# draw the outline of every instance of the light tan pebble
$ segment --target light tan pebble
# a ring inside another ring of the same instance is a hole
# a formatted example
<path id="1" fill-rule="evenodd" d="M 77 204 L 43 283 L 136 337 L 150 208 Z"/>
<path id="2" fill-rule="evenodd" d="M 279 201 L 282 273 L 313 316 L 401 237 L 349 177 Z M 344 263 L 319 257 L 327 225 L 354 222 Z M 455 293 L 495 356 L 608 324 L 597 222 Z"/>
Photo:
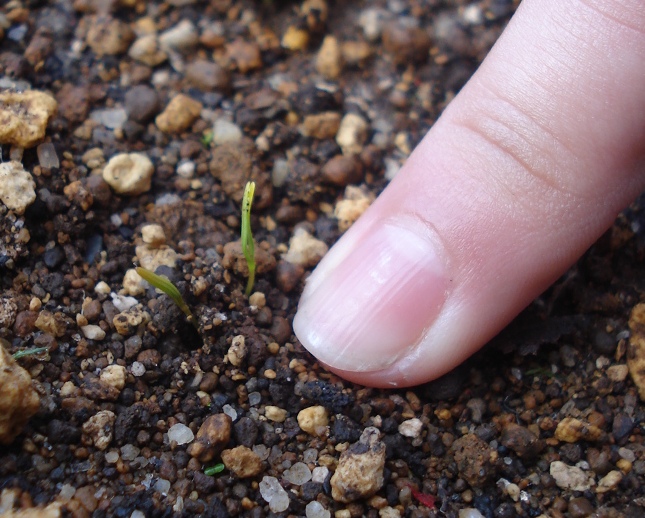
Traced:
<path id="1" fill-rule="evenodd" d="M 19 215 L 23 214 L 27 207 L 35 201 L 36 197 L 35 189 L 36 185 L 32 176 L 29 172 L 25 171 L 22 164 L 16 161 L 11 161 L 0 163 L 0 201 L 9 209 Z"/>
<path id="2" fill-rule="evenodd" d="M 81 315 L 80 313 L 76 315 L 76 323 L 79 328 L 81 328 L 88 325 L 89 323 L 88 319 L 82 314 Z"/>
<path id="3" fill-rule="evenodd" d="M 400 518 L 401 514 L 399 510 L 395 508 L 388 506 L 385 507 L 380 509 L 379 512 L 379 518 Z"/>
<path id="4" fill-rule="evenodd" d="M 189 20 L 184 19 L 174 26 L 160 34 L 159 38 L 160 46 L 163 50 L 172 50 L 184 53 L 193 49 L 199 42 L 199 36 L 198 31 L 194 24 Z"/>
<path id="5" fill-rule="evenodd" d="M 505 487 L 506 494 L 507 493 L 512 500 L 516 502 L 519 500 L 520 496 L 520 489 L 518 485 L 511 483 Z"/>
<path id="6" fill-rule="evenodd" d="M 35 327 L 44 332 L 52 335 L 58 338 L 62 337 L 66 333 L 68 324 L 71 322 L 64 314 L 59 312 L 53 313 L 47 310 L 42 310 L 39 314 L 35 322 Z"/>
<path id="7" fill-rule="evenodd" d="M 60 397 L 64 398 L 67 397 L 72 397 L 77 395 L 79 391 L 72 381 L 66 381 L 61 387 L 59 393 Z"/>
<path id="8" fill-rule="evenodd" d="M 8 510 L 3 512 L 2 516 L 5 518 L 61 518 L 63 515 L 61 509 L 63 503 L 59 502 L 49 503 L 46 507 L 40 507 L 40 506 L 18 510 L 19 511 L 12 511 L 10 505 Z M 1 500 L 4 496 L 4 491 L 0 495 Z M 0 27 L 0 37 L 1 35 L 2 27 Z"/>
<path id="9" fill-rule="evenodd" d="M 355 113 L 347 113 L 342 120 L 336 138 L 336 142 L 340 147 L 344 155 L 360 154 L 367 140 L 369 131 L 369 123 L 361 116 Z"/>
<path id="10" fill-rule="evenodd" d="M 158 36 L 155 34 L 145 34 L 136 39 L 129 49 L 128 54 L 131 58 L 145 65 L 152 67 L 159 65 L 168 59 L 168 55 L 161 47 Z"/>
<path id="11" fill-rule="evenodd" d="M 367 504 L 371 507 L 378 510 L 382 509 L 388 506 L 388 502 L 387 499 L 379 495 L 375 495 L 368 499 Z"/>
<path id="12" fill-rule="evenodd" d="M 158 29 L 157 24 L 153 18 L 149 16 L 144 16 L 139 18 L 133 22 L 133 29 L 137 35 L 156 34 Z M 131 0 L 135 2 L 138 0 Z M 122 3 L 125 0 L 121 0 Z"/>
<path id="13" fill-rule="evenodd" d="M 140 326 L 145 326 L 150 320 L 150 316 L 147 312 L 143 310 L 141 305 L 137 305 L 114 316 L 113 323 L 117 332 L 123 336 L 128 337 L 135 333 Z"/>
<path id="14" fill-rule="evenodd" d="M 291 51 L 301 51 L 306 49 L 309 43 L 310 37 L 308 31 L 294 26 L 289 26 L 282 37 L 281 46 Z"/>
<path id="15" fill-rule="evenodd" d="M 305 267 L 312 267 L 316 265 L 328 251 L 328 247 L 325 242 L 315 238 L 302 227 L 298 227 L 295 232 L 293 237 L 290 239 L 289 248 L 286 254 L 282 257 L 287 262 Z"/>
<path id="16" fill-rule="evenodd" d="M 334 516 L 336 517 L 334 518 L 351 518 L 352 516 L 351 511 L 347 509 L 343 509 L 335 512 Z"/>
<path id="17" fill-rule="evenodd" d="M 374 196 L 362 188 L 356 186 L 348 185 L 345 190 L 344 199 L 338 201 L 334 209 L 334 216 L 338 221 L 339 231 L 344 232 L 349 229 L 354 222 L 364 213 L 374 200 Z"/>
<path id="18" fill-rule="evenodd" d="M 16 362 L 3 345 L 4 341 L 0 339 L 0 444 L 9 445 L 22 431 L 28 420 L 38 411 L 40 402 L 38 394 L 32 386 L 32 379 L 28 372 L 20 366 Z"/>
<path id="19" fill-rule="evenodd" d="M 355 66 L 363 65 L 373 54 L 372 47 L 367 42 L 361 41 L 347 41 L 342 43 L 341 50 L 344 62 L 348 65 Z"/>
<path id="20" fill-rule="evenodd" d="M 627 363 L 632 380 L 639 390 L 640 400 L 645 401 L 645 302 L 635 305 L 630 314 L 629 325 L 631 333 L 627 350 Z"/>
<path id="21" fill-rule="evenodd" d="M 85 338 L 93 340 L 100 341 L 104 339 L 106 335 L 105 331 L 101 327 L 97 325 L 86 325 L 81 326 L 81 330 Z"/>
<path id="22" fill-rule="evenodd" d="M 316 69 L 324 78 L 331 80 L 335 80 L 339 78 L 342 72 L 343 66 L 343 58 L 340 44 L 334 36 L 328 35 L 324 39 L 316 58 Z"/>
<path id="23" fill-rule="evenodd" d="M 227 361 L 233 365 L 239 367 L 243 362 L 246 357 L 247 353 L 247 348 L 245 344 L 245 337 L 242 335 L 236 335 L 233 339 L 230 347 L 226 356 Z"/>
<path id="24" fill-rule="evenodd" d="M 398 426 L 398 432 L 402 435 L 406 437 L 413 438 L 419 437 L 422 431 L 423 427 L 423 423 L 420 419 L 416 418 L 412 418 L 404 421 Z"/>
<path id="25" fill-rule="evenodd" d="M 127 295 L 134 296 L 142 295 L 145 291 L 145 284 L 143 280 L 136 271 L 135 269 L 128 269 L 125 274 L 122 285 L 123 285 L 123 289 Z"/>
<path id="26" fill-rule="evenodd" d="M 596 493 L 603 493 L 611 491 L 616 489 L 623 478 L 623 472 L 616 470 L 611 471 L 600 480 L 596 488 Z"/>
<path id="27" fill-rule="evenodd" d="M 126 368 L 123 366 L 114 364 L 106 367 L 101 371 L 100 376 L 100 381 L 103 383 L 113 387 L 120 391 L 125 387 L 126 379 Z"/>
<path id="28" fill-rule="evenodd" d="M 265 417 L 272 421 L 281 423 L 284 422 L 288 414 L 287 410 L 281 408 L 276 406 L 268 405 L 265 408 Z"/>
<path id="29" fill-rule="evenodd" d="M 339 113 L 330 111 L 317 114 L 310 114 L 305 117 L 300 128 L 302 135 L 322 140 L 335 138 L 340 126 L 341 118 Z"/>
<path id="30" fill-rule="evenodd" d="M 140 245 L 135 248 L 135 254 L 141 266 L 153 272 L 160 266 L 167 266 L 171 268 L 175 268 L 178 257 L 177 253 L 171 248 L 165 245 L 156 248 L 152 248 L 147 245 Z"/>
<path id="31" fill-rule="evenodd" d="M 150 160 L 146 155 L 139 153 L 124 153 L 112 157 L 103 170 L 102 176 L 106 183 L 118 194 L 129 196 L 135 196 L 141 194 L 150 190 L 152 177 L 154 170 L 154 166 Z"/>
<path id="32" fill-rule="evenodd" d="M 625 474 L 629 473 L 632 469 L 633 465 L 632 461 L 622 458 L 616 462 L 616 467 L 620 469 L 620 471 L 624 473 Z"/>
<path id="33" fill-rule="evenodd" d="M 267 379 L 275 379 L 277 375 L 275 371 L 272 369 L 266 369 L 264 372 L 264 377 Z"/>
<path id="34" fill-rule="evenodd" d="M 250 295 L 249 300 L 250 305 L 255 306 L 260 309 L 266 306 L 266 297 L 264 293 L 260 292 L 255 292 Z"/>
<path id="35" fill-rule="evenodd" d="M 31 148 L 44 138 L 48 121 L 57 112 L 58 102 L 50 95 L 43 92 L 32 90 L 21 92 L 13 92 L 9 91 L 0 93 L 0 121 L 0 145 L 5 144 L 13 145 L 20 148 Z"/>
<path id="36" fill-rule="evenodd" d="M 18 310 L 17 305 L 13 299 L 8 297 L 2 297 L 0 300 L 0 328 L 9 328 L 13 326 Z"/>
<path id="37" fill-rule="evenodd" d="M 113 438 L 113 432 L 116 416 L 112 411 L 106 410 L 102 410 L 90 418 L 83 424 L 82 429 L 87 443 L 92 444 L 98 449 L 102 451 L 107 449 Z"/>
<path id="38" fill-rule="evenodd" d="M 82 155 L 81 159 L 84 164 L 90 169 L 95 169 L 105 164 L 105 159 L 103 150 L 100 148 L 91 148 Z"/>
<path id="39" fill-rule="evenodd" d="M 380 441 L 378 428 L 368 427 L 363 432 L 359 441 L 342 453 L 335 472 L 331 479 L 332 497 L 336 502 L 348 503 L 358 499 L 367 498 L 374 494 L 383 486 L 386 449 L 384 444 Z"/>
<path id="40" fill-rule="evenodd" d="M 593 477 L 578 467 L 574 466 L 570 466 L 560 461 L 553 461 L 550 466 L 550 474 L 554 479 L 557 486 L 563 489 L 578 491 L 585 491 L 591 488 L 594 483 Z"/>
<path id="41" fill-rule="evenodd" d="M 101 282 L 97 283 L 94 289 L 95 293 L 105 295 L 110 294 L 111 290 L 109 286 L 106 282 L 103 281 L 99 281 Z"/>
<path id="42" fill-rule="evenodd" d="M 610 380 L 616 382 L 620 382 L 624 381 L 627 377 L 629 373 L 629 369 L 626 365 L 623 364 L 619 365 L 613 365 L 607 368 L 607 375 Z"/>
<path id="43" fill-rule="evenodd" d="M 172 99 L 163 112 L 156 117 L 155 122 L 158 128 L 165 133 L 179 133 L 188 129 L 200 115 L 203 107 L 201 103 L 184 94 L 178 94 Z"/>
<path id="44" fill-rule="evenodd" d="M 117 19 L 107 16 L 94 16 L 91 20 L 89 29 L 86 38 L 87 43 L 92 50 L 99 56 L 108 55 L 118 55 L 126 52 L 135 36 L 134 32 L 128 24 Z"/>
<path id="45" fill-rule="evenodd" d="M 575 443 L 582 440 L 593 441 L 597 441 L 603 437 L 603 431 L 596 426 L 582 421 L 576 418 L 570 417 L 566 417 L 557 425 L 554 436 L 557 439 L 564 442 Z"/>
<path id="46" fill-rule="evenodd" d="M 271 342 L 267 347 L 269 353 L 274 355 L 278 353 L 280 348 L 279 344 L 276 342 Z"/>
<path id="47" fill-rule="evenodd" d="M 153 247 L 157 247 L 166 243 L 166 237 L 162 226 L 158 224 L 146 224 L 141 229 L 141 233 L 143 242 Z"/>
<path id="48" fill-rule="evenodd" d="M 408 133 L 404 132 L 398 132 L 394 139 L 394 143 L 396 147 L 405 157 L 409 156 L 411 152 L 411 148 L 410 146 Z"/>
<path id="49" fill-rule="evenodd" d="M 235 448 L 223 451 L 221 455 L 224 465 L 232 474 L 238 478 L 249 478 L 259 475 L 264 469 L 262 461 L 258 455 L 249 448 L 245 446 L 239 446 Z"/>
<path id="50" fill-rule="evenodd" d="M 42 308 L 42 303 L 41 299 L 37 297 L 33 297 L 30 301 L 29 307 L 30 311 L 38 311 Z"/>
<path id="51" fill-rule="evenodd" d="M 299 412 L 297 418 L 298 424 L 301 429 L 312 436 L 323 436 L 326 434 L 328 423 L 328 412 L 325 407 L 318 405 L 305 408 Z"/>

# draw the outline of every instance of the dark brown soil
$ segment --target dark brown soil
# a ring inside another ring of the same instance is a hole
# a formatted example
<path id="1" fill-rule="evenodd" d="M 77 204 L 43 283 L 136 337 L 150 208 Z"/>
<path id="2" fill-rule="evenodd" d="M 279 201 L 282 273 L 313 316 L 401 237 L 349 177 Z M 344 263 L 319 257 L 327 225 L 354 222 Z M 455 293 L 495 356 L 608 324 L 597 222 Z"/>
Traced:
<path id="1" fill-rule="evenodd" d="M 517 5 L 510 0 L 285 1 L 9 0 L 0 7 L 0 89 L 39 89 L 55 96 L 59 111 L 49 121 L 44 142 L 53 144 L 61 164 L 50 168 L 34 148 L 25 149 L 21 161 L 36 183 L 37 198 L 21 216 L 0 205 L 0 300 L 5 301 L 0 336 L 11 353 L 31 347 L 48 347 L 48 353 L 17 360 L 31 373 L 41 406 L 14 442 L 0 448 L 0 515 L 48 506 L 52 516 L 233 516 L 384 517 L 643 516 L 645 503 L 644 409 L 625 366 L 631 309 L 645 298 L 645 220 L 641 202 L 635 203 L 577 265 L 478 356 L 441 380 L 410 390 L 384 391 L 352 385 L 323 370 L 300 345 L 290 329 L 303 283 L 315 260 L 296 265 L 282 258 L 298 228 L 331 246 L 341 234 L 333 210 L 348 185 L 362 186 L 367 200 L 378 193 L 484 57 Z M 120 316 L 125 273 L 159 251 L 159 244 L 145 248 L 141 229 L 150 222 L 160 224 L 175 265 L 156 269 L 174 282 L 197 317 L 199 334 L 167 296 L 148 288 L 128 287 L 139 305 Z M 101 177 L 106 164 L 115 154 L 141 152 L 155 165 L 150 188 L 135 196 L 117 195 Z M 261 267 L 251 300 L 245 296 L 245 265 L 233 243 L 239 238 L 241 192 L 249 178 L 258 183 L 252 221 Z M 385 456 L 382 487 L 373 496 L 356 489 L 340 496 L 332 477 L 345 450 L 360 467 Z M 366 124 L 349 148 L 335 139 L 339 123 L 352 113 Z M 325 407 L 329 425 L 304 432 L 301 411 L 313 406 Z M 287 510 L 269 504 L 261 489 L 275 478 L 287 492 Z M 557 469 L 582 472 L 588 487 L 569 488 Z M 180 92 L 190 99 L 167 120 L 157 118 Z M 171 439 L 184 424 L 196 438 L 183 445 Z M 203 472 L 223 459 L 227 468 L 211 477 Z M 126 372 L 123 385 L 113 381 L 110 372 Z M 19 152 L 2 145 L 4 162 Z M 149 35 L 147 53 L 133 51 Z M 370 443 L 355 444 L 369 427 Z M 165 31 L 178 27 L 184 32 L 173 39 Z"/>

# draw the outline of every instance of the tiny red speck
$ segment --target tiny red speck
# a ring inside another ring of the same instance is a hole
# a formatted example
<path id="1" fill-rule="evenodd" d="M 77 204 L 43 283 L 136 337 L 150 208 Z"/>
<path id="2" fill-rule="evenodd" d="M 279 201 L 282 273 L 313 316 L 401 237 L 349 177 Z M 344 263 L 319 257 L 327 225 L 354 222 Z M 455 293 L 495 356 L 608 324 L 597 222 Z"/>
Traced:
<path id="1" fill-rule="evenodd" d="M 430 508 L 435 508 L 435 497 L 431 495 L 420 492 L 410 485 L 408 485 L 411 491 L 412 496 L 421 503 L 426 506 Z"/>

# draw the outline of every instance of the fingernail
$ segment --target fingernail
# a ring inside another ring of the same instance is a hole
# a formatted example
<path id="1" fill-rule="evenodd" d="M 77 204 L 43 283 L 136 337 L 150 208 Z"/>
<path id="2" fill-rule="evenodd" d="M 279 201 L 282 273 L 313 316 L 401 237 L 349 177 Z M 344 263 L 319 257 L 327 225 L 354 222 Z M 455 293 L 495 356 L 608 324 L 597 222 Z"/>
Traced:
<path id="1" fill-rule="evenodd" d="M 447 295 L 448 279 L 445 253 L 437 236 L 418 220 L 406 219 L 401 221 L 389 221 L 379 224 L 357 238 L 348 236 L 335 245 L 319 265 L 308 280 L 293 324 L 295 333 L 305 348 L 330 367 L 353 372 L 371 372 L 383 369 L 393 364 L 412 349 L 439 314 Z"/>

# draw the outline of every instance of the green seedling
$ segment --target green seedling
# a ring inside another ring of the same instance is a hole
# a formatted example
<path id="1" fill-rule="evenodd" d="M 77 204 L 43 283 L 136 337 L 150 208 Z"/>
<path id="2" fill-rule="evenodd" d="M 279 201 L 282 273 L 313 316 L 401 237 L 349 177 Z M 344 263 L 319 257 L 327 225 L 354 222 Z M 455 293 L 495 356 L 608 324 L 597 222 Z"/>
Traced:
<path id="1" fill-rule="evenodd" d="M 12 355 L 14 360 L 17 360 L 25 357 L 39 355 L 49 350 L 48 347 L 40 347 L 36 348 L 28 349 L 18 351 Z"/>
<path id="2" fill-rule="evenodd" d="M 137 267 L 136 272 L 145 280 L 154 287 L 160 290 L 170 297 L 185 315 L 199 333 L 199 330 L 196 319 L 188 306 L 185 302 L 178 289 L 167 277 L 158 275 L 148 269 L 141 267 Z"/>
<path id="3" fill-rule="evenodd" d="M 206 130 L 200 140 L 203 146 L 207 148 L 209 148 L 214 138 L 214 132 L 211 130 L 207 131 Z"/>
<path id="4" fill-rule="evenodd" d="M 247 182 L 244 192 L 242 204 L 241 223 L 241 240 L 242 250 L 248 266 L 249 274 L 245 293 L 248 297 L 251 293 L 254 284 L 256 268 L 255 257 L 255 245 L 251 229 L 250 216 L 255 187 L 255 182 Z"/>
<path id="5" fill-rule="evenodd" d="M 223 463 L 219 463 L 215 465 L 204 469 L 204 474 L 208 476 L 213 476 L 217 474 L 222 472 L 225 468 L 225 466 Z"/>

